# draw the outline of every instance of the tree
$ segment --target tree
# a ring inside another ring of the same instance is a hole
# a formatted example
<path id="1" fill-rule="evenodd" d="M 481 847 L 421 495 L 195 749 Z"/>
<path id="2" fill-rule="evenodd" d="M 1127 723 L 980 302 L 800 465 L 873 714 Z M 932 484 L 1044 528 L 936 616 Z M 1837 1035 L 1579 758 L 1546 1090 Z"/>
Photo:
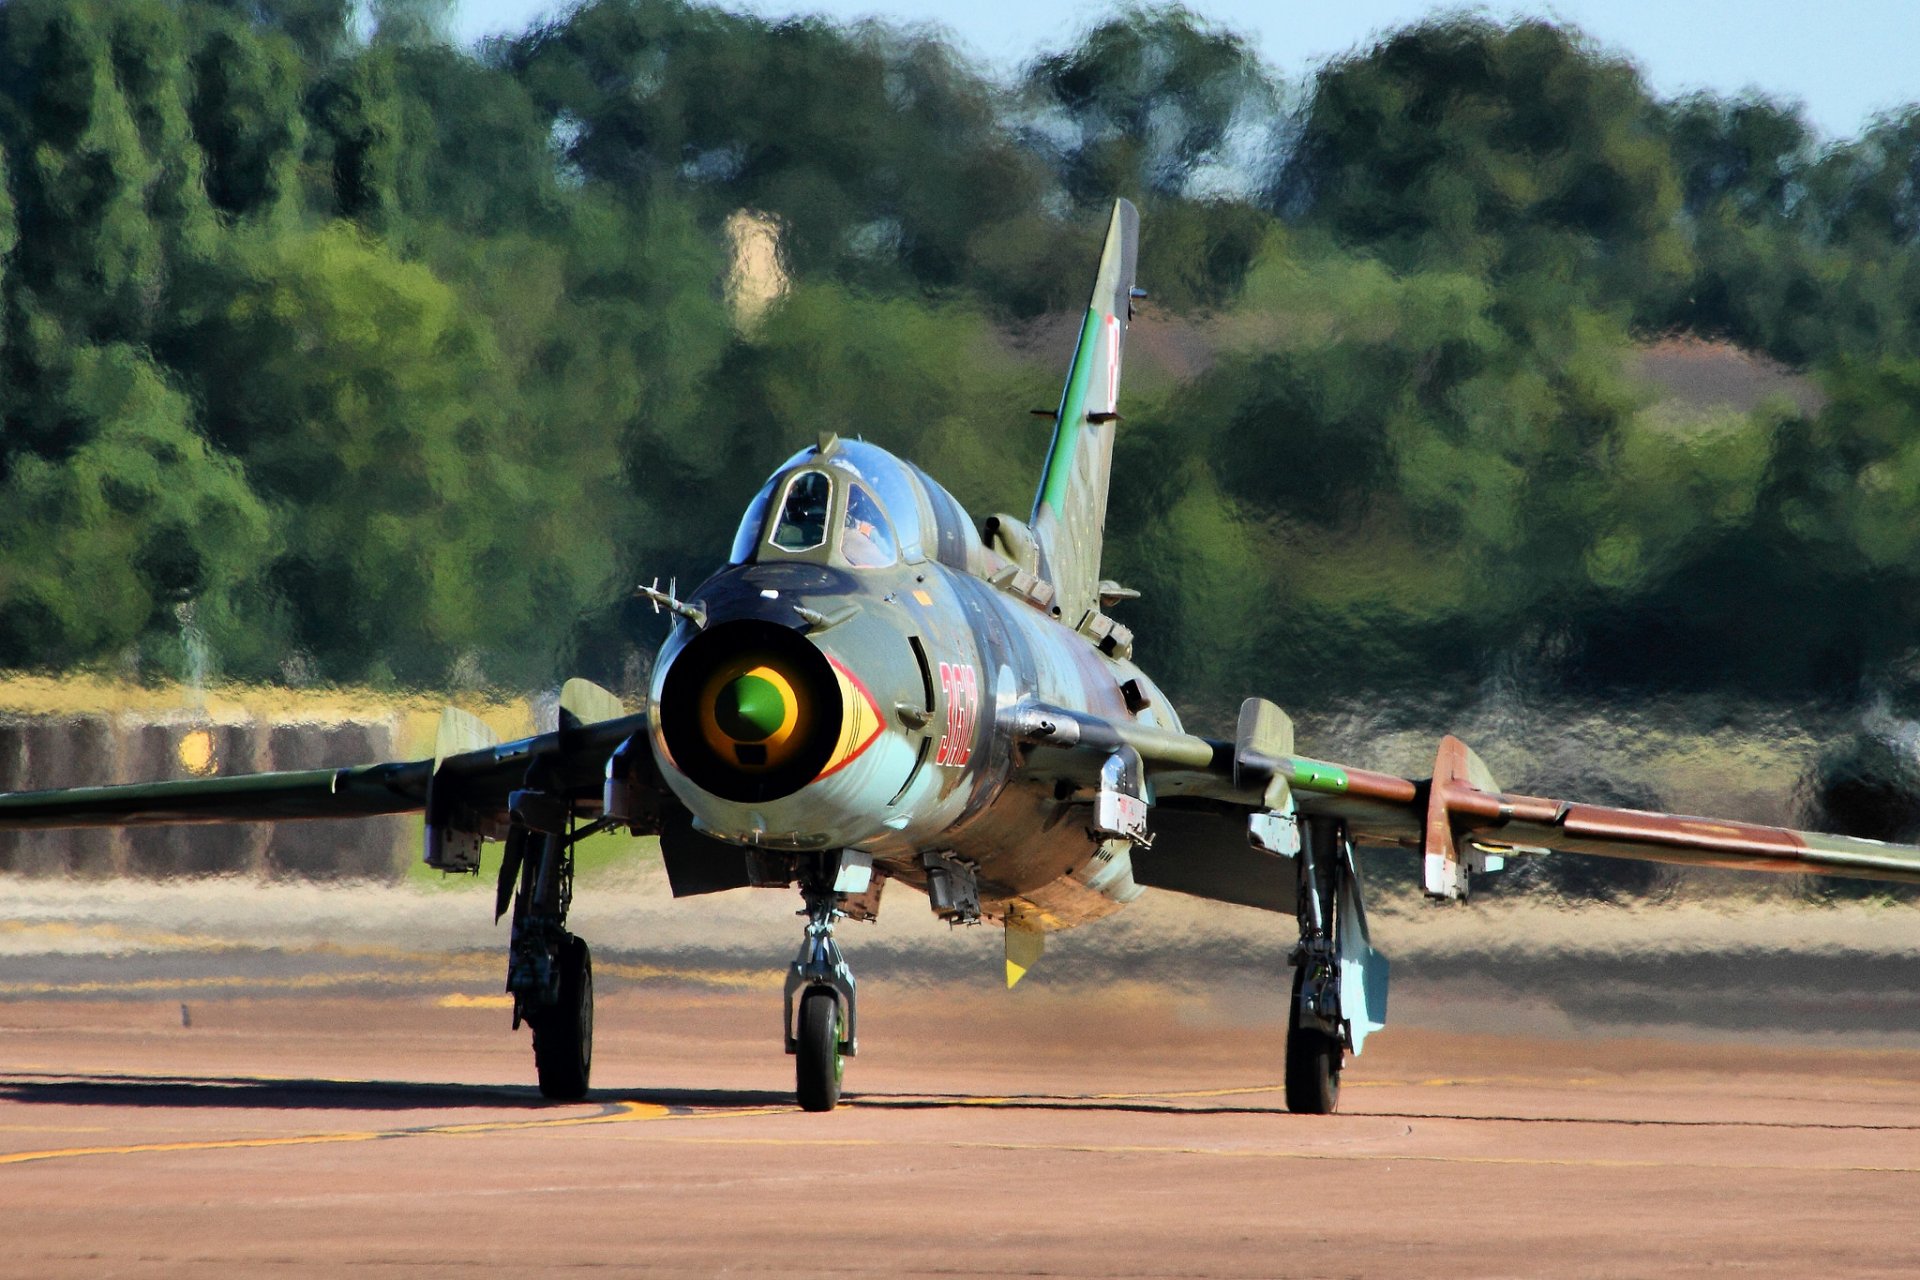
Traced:
<path id="1" fill-rule="evenodd" d="M 1126 7 L 1092 28 L 1074 49 L 1041 56 L 1026 70 L 1026 88 L 1043 106 L 1029 133 L 1058 150 L 1062 181 L 1076 200 L 1101 204 L 1119 196 L 1219 194 L 1222 189 L 1250 195 L 1270 184 L 1277 154 L 1280 102 L 1278 87 L 1244 38 L 1208 24 L 1184 6 Z"/>
<path id="2" fill-rule="evenodd" d="M 374 38 L 377 43 L 392 45 L 442 44 L 449 40 L 454 0 L 371 0 L 370 13 L 374 28 Z"/>
<path id="3" fill-rule="evenodd" d="M 1697 92 L 1665 106 L 1666 132 L 1678 172 L 1685 209 L 1694 217 L 1706 216 L 1725 202 L 1744 221 L 1786 221 L 1805 191 L 1806 176 L 1819 151 L 1817 135 L 1797 104 L 1784 104 L 1756 93 L 1732 99 Z"/>
<path id="4" fill-rule="evenodd" d="M 775 216 L 786 226 L 785 249 L 796 270 L 837 274 L 879 287 L 954 284 L 965 272 L 968 242 L 978 230 L 1028 211 L 1043 182 L 1041 167 L 1000 124 L 994 92 L 936 39 L 870 24 L 844 30 L 816 18 L 775 23 L 668 0 L 599 0 L 503 49 L 501 57 L 553 121 L 580 176 L 640 204 L 676 188 L 698 202 L 707 225 L 715 227 L 743 206 Z"/>
<path id="5" fill-rule="evenodd" d="M 1532 317 L 1577 301 L 1582 293 L 1632 307 L 1641 319 L 1663 317 L 1692 267 L 1678 224 L 1681 190 L 1652 101 L 1632 64 L 1598 54 L 1579 33 L 1538 20 L 1502 27 L 1477 17 L 1434 21 L 1398 32 L 1361 54 L 1320 70 L 1281 197 L 1346 243 L 1376 252 L 1398 267 L 1441 266 L 1527 284 L 1510 292 L 1506 303 Z"/>
<path id="6" fill-rule="evenodd" d="M 340 60 L 316 81 L 307 98 L 306 112 L 313 125 L 309 139 L 328 178 L 331 212 L 376 233 L 393 230 L 398 213 L 403 122 L 402 105 L 395 85 L 394 50 L 379 46 Z"/>
<path id="7" fill-rule="evenodd" d="M 259 594 L 260 576 L 274 541 L 273 522 L 235 460 L 212 448 L 192 427 L 188 403 L 144 356 L 123 345 L 79 350 L 62 401 L 68 448 L 58 457 L 17 450 L 6 455 L 0 489 L 0 665 L 39 669 L 99 660 L 145 639 L 160 657 L 175 657 L 181 625 L 175 608 L 192 604 L 197 623 L 234 666 L 256 669 L 276 634 Z"/>
<path id="8" fill-rule="evenodd" d="M 146 191 L 146 209 L 159 243 L 169 279 L 185 259 L 203 257 L 211 251 L 215 220 L 206 194 L 203 158 L 193 136 L 188 112 L 189 82 L 186 38 L 177 6 L 162 0 L 125 0 L 107 7 L 113 74 L 123 93 L 154 176 Z"/>
<path id="9" fill-rule="evenodd" d="M 159 172 L 142 147 L 139 132 L 114 76 L 107 40 L 89 9 L 45 0 L 27 0 L 0 8 L 0 127 L 13 158 L 20 247 L 14 261 L 14 282 L 60 316 L 73 335 L 96 340 L 144 337 L 157 302 L 161 276 L 160 244 L 148 213 L 148 196 Z"/>
<path id="10" fill-rule="evenodd" d="M 205 156 L 205 183 L 213 206 L 228 219 L 272 219 L 294 211 L 298 192 L 298 168 L 304 137 L 304 124 L 300 108 L 304 74 L 298 51 L 290 39 L 274 31 L 226 20 L 213 22 L 202 37 L 192 61 L 193 88 L 192 119 L 195 136 Z"/>
<path id="11" fill-rule="evenodd" d="M 272 581 L 290 609 L 294 638 L 329 676 L 436 681 L 465 653 L 521 655 L 537 666 L 579 605 L 540 576 L 547 559 L 523 545 L 525 495 L 540 493 L 543 480 L 499 373 L 499 357 L 485 322 L 425 267 L 402 262 L 343 223 L 301 236 L 262 236 L 236 246 L 217 288 L 208 289 L 175 357 L 190 365 L 212 439 L 241 459 L 261 493 L 286 511 L 285 549 L 272 568 Z M 556 552 L 592 554 L 595 511 L 574 510 L 576 539 Z"/>
<path id="12" fill-rule="evenodd" d="M 1920 107 L 1911 107 L 1877 117 L 1857 140 L 1829 151 L 1807 176 L 1812 202 L 1808 220 L 1830 243 L 1852 245 L 1871 251 L 1911 249 L 1920 244 Z"/>
<path id="13" fill-rule="evenodd" d="M 515 78 L 442 45 L 373 50 L 370 56 L 389 59 L 400 119 L 394 158 L 397 206 L 412 218 L 437 221 L 474 240 L 534 233 L 548 238 L 566 226 L 571 195 L 559 184 L 559 158 L 552 144 L 554 123 Z"/>

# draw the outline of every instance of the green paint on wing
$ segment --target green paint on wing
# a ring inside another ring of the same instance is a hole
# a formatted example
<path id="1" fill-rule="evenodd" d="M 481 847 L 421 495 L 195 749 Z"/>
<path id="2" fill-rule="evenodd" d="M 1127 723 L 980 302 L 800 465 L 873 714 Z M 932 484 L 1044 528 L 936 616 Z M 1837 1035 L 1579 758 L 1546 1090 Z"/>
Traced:
<path id="1" fill-rule="evenodd" d="M 1055 434 L 1042 485 L 1041 503 L 1061 512 L 1072 474 L 1072 462 L 1080 431 L 1084 424 L 1088 391 L 1091 383 L 1094 349 L 1100 334 L 1103 318 L 1097 310 L 1090 308 L 1083 323 L 1076 352 L 1062 400 Z"/>
<path id="2" fill-rule="evenodd" d="M 1288 774 L 1290 782 L 1295 786 L 1315 791 L 1343 793 L 1349 788 L 1349 777 L 1345 770 L 1333 764 L 1297 757 L 1292 759 Z"/>

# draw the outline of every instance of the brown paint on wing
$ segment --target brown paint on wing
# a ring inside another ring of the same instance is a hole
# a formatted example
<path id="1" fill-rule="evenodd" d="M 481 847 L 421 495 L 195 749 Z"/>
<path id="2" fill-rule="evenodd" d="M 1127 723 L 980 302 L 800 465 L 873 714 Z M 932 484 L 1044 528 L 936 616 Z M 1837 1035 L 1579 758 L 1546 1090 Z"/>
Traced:
<path id="1" fill-rule="evenodd" d="M 1423 854 L 1444 859 L 1446 872 L 1436 883 L 1456 883 L 1468 843 L 1546 847 L 1559 851 L 1752 871 L 1854 875 L 1888 879 L 1920 879 L 1920 852 L 1748 823 L 1583 804 L 1501 791 L 1477 756 L 1460 740 L 1449 735 L 1441 741 L 1425 799 L 1421 836 Z"/>

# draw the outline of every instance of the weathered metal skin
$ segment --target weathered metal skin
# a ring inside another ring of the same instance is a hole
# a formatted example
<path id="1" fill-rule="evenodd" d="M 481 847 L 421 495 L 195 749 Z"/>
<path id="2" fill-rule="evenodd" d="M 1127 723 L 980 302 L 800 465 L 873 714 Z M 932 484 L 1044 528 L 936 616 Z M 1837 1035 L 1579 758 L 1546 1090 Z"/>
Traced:
<path id="1" fill-rule="evenodd" d="M 923 852 L 959 857 L 981 868 L 981 896 L 986 915 L 1032 912 L 1045 927 L 1063 927 L 1105 914 L 1139 893 L 1128 872 L 1125 842 L 1100 842 L 1087 830 L 1091 797 L 1078 789 L 1062 794 L 1056 772 L 1031 773 L 1005 714 L 1019 702 L 1034 699 L 1110 721 L 1131 721 L 1178 730 L 1178 719 L 1159 689 L 1132 663 L 1100 652 L 1038 599 L 990 583 L 1015 567 L 983 543 L 970 515 L 923 474 L 871 445 L 831 441 L 797 456 L 769 481 L 765 492 L 782 493 L 797 476 L 816 471 L 835 481 L 834 511 L 846 509 L 846 486 L 861 482 L 893 492 L 888 514 L 912 505 L 896 523 L 904 554 L 892 565 L 857 569 L 834 541 L 793 553 L 776 547 L 769 532 L 741 537 L 755 559 L 723 570 L 686 597 L 706 614 L 706 634 L 750 620 L 800 632 L 835 666 L 856 677 L 881 711 L 881 729 L 853 760 L 789 792 L 745 805 L 700 785 L 675 759 L 665 713 L 656 716 L 651 736 L 661 776 L 706 833 L 729 843 L 775 850 L 850 848 L 870 853 L 890 876 L 924 887 Z M 682 621 L 665 644 L 655 668 L 654 706 L 666 708 L 676 665 L 704 632 Z M 1136 714 L 1121 687 L 1131 682 Z M 780 515 L 759 503 L 765 521 Z"/>

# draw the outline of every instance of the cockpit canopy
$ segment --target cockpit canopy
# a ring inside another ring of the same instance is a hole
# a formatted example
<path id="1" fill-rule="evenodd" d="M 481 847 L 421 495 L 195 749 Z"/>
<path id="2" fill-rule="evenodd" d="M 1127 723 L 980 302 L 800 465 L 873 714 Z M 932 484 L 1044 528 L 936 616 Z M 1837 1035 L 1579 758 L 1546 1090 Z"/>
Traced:
<path id="1" fill-rule="evenodd" d="M 929 517 L 919 483 L 907 466 L 881 448 L 861 442 L 833 441 L 824 449 L 811 447 L 792 457 L 770 478 L 750 503 L 734 540 L 730 562 L 736 564 L 789 558 L 836 563 L 852 569 L 882 568 L 904 561 L 915 562 L 925 559 L 923 530 Z"/>

